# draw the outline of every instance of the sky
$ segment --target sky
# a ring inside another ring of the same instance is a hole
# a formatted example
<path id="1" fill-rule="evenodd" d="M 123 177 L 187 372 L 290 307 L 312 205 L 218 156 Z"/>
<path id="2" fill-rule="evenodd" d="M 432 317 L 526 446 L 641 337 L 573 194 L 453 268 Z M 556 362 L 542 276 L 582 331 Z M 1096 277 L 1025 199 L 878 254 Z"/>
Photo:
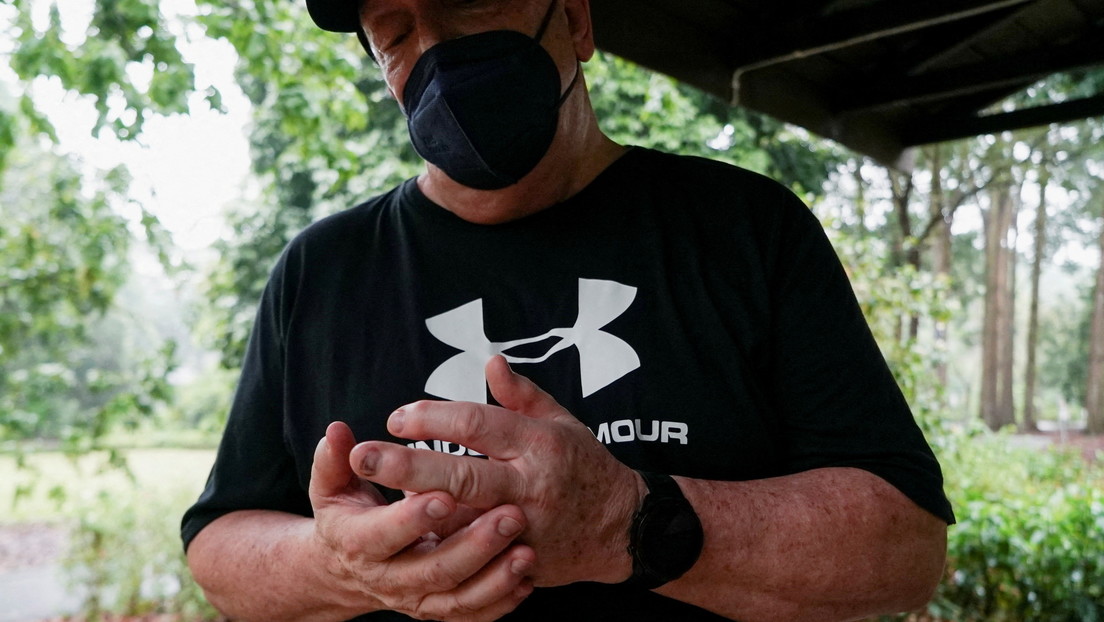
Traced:
<path id="1" fill-rule="evenodd" d="M 201 32 L 188 32 L 179 45 L 185 60 L 195 65 L 197 95 L 193 96 L 190 115 L 150 116 L 138 141 L 119 142 L 106 130 L 98 139 L 90 133 L 97 117 L 91 99 L 64 92 L 58 80 L 38 79 L 31 86 L 34 99 L 56 128 L 60 152 L 77 155 L 88 167 L 105 170 L 124 163 L 134 178 L 133 196 L 160 219 L 183 252 L 190 253 L 205 249 L 223 233 L 223 209 L 248 194 L 245 187 L 250 163 L 246 134 L 250 113 L 249 103 L 233 81 L 233 69 L 236 57 L 229 43 L 207 39 Z M 92 0 L 65 0 L 61 12 L 64 41 L 82 41 L 91 18 Z M 182 33 L 183 29 L 171 16 L 197 12 L 193 0 L 162 0 L 162 11 Z M 220 90 L 227 114 L 211 111 L 201 95 L 209 85 Z M 45 28 L 48 3 L 40 0 L 34 4 L 36 27 Z M 0 65 L 0 81 L 12 83 L 16 77 L 6 65 Z M 142 69 L 136 68 L 131 76 L 142 79 Z"/>

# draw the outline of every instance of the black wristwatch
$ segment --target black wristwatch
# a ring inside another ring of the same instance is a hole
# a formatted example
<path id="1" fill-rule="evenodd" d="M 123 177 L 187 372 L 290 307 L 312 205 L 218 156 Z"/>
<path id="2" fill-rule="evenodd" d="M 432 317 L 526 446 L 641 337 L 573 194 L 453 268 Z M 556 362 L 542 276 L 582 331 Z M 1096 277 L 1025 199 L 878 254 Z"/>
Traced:
<path id="1" fill-rule="evenodd" d="M 703 531 L 699 518 L 674 479 L 668 475 L 639 471 L 649 490 L 633 518 L 628 549 L 633 561 L 633 574 L 624 584 L 647 589 L 654 589 L 681 576 L 693 566 L 699 558 L 703 544 Z"/>

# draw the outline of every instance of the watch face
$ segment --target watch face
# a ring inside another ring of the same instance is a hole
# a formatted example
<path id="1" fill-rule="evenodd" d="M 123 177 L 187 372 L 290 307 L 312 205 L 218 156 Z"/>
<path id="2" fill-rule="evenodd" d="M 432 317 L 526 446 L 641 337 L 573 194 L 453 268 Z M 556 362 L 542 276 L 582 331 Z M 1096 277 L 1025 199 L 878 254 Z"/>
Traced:
<path id="1" fill-rule="evenodd" d="M 701 523 L 686 499 L 667 497 L 657 499 L 641 519 L 638 559 L 649 573 L 666 581 L 672 580 L 682 575 L 695 563 L 700 554 L 703 542 Z"/>

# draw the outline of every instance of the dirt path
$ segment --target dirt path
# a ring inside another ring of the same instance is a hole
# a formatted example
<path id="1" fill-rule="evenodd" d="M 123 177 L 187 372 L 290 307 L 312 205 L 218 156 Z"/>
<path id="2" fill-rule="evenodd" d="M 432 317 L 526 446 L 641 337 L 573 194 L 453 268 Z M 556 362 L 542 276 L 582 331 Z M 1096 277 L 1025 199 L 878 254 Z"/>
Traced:
<path id="1" fill-rule="evenodd" d="M 66 530 L 63 526 L 39 523 L 10 525 L 0 525 L 0 622 L 34 622 L 75 612 L 80 604 L 80 596 L 70 591 L 66 584 L 58 561 L 65 550 Z"/>
<path id="2" fill-rule="evenodd" d="M 0 525 L 0 574 L 23 568 L 34 567 L 55 562 L 64 551 L 66 532 L 63 526 L 41 523 L 22 523 L 24 524 Z"/>
<path id="3" fill-rule="evenodd" d="M 1048 439 L 1052 446 L 1062 448 L 1071 448 L 1079 450 L 1086 462 L 1104 464 L 1104 435 L 1098 435 L 1092 436 L 1079 433 L 1068 433 L 1064 439 L 1056 432 L 1048 432 L 1039 434 Z"/>

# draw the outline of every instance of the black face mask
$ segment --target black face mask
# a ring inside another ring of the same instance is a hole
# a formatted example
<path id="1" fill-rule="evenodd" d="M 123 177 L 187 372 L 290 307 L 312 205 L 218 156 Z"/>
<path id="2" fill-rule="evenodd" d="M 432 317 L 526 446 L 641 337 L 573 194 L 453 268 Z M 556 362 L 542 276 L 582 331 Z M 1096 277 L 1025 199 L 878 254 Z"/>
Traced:
<path id="1" fill-rule="evenodd" d="M 405 86 L 403 100 L 411 140 L 418 154 L 462 185 L 481 190 L 501 189 L 516 183 L 534 169 L 547 152 L 557 131 L 559 109 L 578 79 L 579 69 L 564 94 L 560 94 L 560 76 L 554 61 L 539 43 L 554 11 L 555 0 L 546 14 L 535 39 L 514 31 L 502 30 L 480 33 L 442 42 L 428 49 L 415 64 Z"/>

